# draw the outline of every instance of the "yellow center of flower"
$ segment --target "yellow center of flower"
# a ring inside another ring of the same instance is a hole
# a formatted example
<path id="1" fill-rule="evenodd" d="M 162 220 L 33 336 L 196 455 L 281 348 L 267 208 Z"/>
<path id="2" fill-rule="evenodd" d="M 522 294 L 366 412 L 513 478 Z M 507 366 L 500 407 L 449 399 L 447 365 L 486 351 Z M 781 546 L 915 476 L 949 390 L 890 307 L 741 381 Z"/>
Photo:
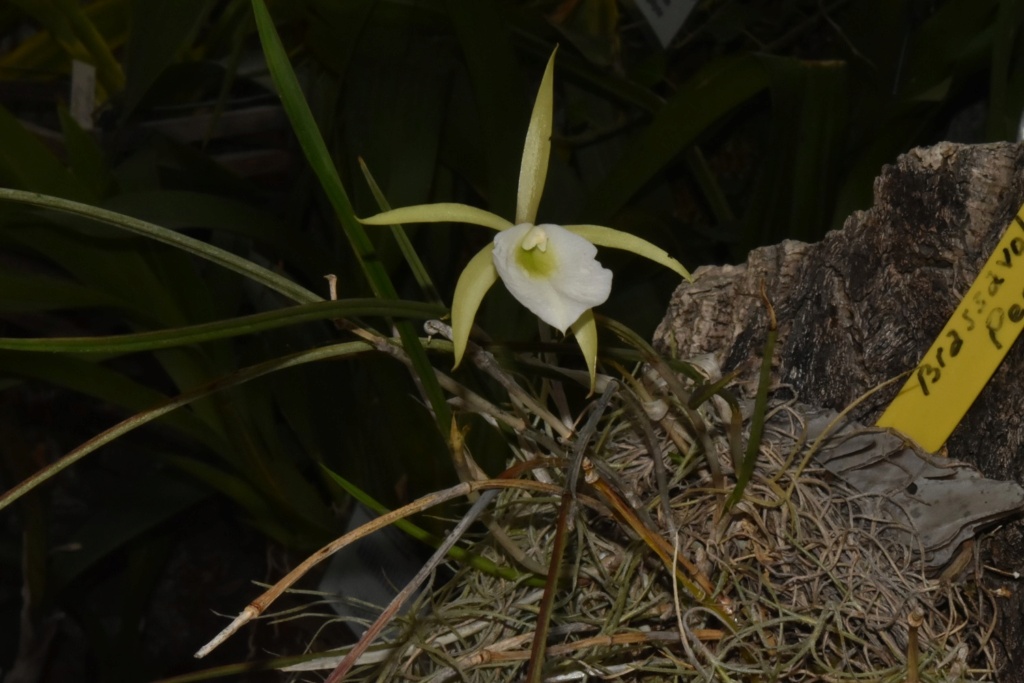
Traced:
<path id="1" fill-rule="evenodd" d="M 520 243 L 520 248 L 516 250 L 516 263 L 532 277 L 546 277 L 558 266 L 554 254 L 547 253 L 548 236 L 542 226 L 533 226 L 526 234 Z"/>

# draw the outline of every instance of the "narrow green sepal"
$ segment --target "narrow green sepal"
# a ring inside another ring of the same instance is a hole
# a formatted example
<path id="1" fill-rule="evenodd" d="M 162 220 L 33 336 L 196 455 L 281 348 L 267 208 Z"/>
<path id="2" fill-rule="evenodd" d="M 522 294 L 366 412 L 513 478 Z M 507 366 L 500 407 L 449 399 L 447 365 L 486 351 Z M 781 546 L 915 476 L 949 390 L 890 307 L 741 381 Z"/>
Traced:
<path id="1" fill-rule="evenodd" d="M 523 152 L 519 177 L 516 214 L 516 224 L 535 223 L 538 209 L 546 181 L 550 154 L 553 112 L 553 74 L 557 46 L 549 58 L 538 92 L 531 115 Z"/>
<path id="2" fill-rule="evenodd" d="M 472 257 L 458 279 L 453 297 L 452 310 L 452 340 L 454 347 L 454 362 L 453 369 L 459 366 L 465 351 L 475 317 L 484 296 L 498 278 L 492 255 L 494 247 L 493 242 Z"/>
<path id="3" fill-rule="evenodd" d="M 592 309 L 588 309 L 572 324 L 571 329 L 580 348 L 587 366 L 589 375 L 589 394 L 591 395 L 595 392 L 597 363 L 598 333 L 595 317 Z"/>
<path id="4" fill-rule="evenodd" d="M 692 277 L 688 270 L 677 260 L 669 255 L 667 251 L 643 239 L 629 233 L 598 225 L 564 225 L 565 229 L 586 239 L 598 246 L 606 247 L 629 251 L 671 269 L 688 281 L 692 281 Z"/>
<path id="5" fill-rule="evenodd" d="M 473 224 L 500 231 L 513 226 L 509 221 L 485 210 L 459 203 L 436 203 L 397 208 L 365 218 L 359 218 L 360 222 L 369 225 L 386 225 L 412 223 L 456 222 Z"/>

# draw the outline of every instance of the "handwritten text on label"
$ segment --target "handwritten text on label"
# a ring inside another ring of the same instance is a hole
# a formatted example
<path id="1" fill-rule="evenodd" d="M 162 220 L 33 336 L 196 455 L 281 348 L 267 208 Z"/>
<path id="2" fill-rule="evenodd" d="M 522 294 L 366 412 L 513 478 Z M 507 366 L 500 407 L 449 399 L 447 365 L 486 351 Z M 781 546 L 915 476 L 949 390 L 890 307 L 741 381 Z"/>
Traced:
<path id="1" fill-rule="evenodd" d="M 910 377 L 877 422 L 878 426 L 893 428 L 933 453 L 939 450 L 962 419 L 1024 328 L 1024 207 L 1020 208 L 955 311 Z"/>

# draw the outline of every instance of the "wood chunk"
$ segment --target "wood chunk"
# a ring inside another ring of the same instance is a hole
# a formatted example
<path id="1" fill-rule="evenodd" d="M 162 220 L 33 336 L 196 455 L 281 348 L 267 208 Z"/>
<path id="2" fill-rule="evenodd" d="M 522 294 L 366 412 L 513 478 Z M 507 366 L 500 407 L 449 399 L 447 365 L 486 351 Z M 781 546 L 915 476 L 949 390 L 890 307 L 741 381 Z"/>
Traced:
<path id="1" fill-rule="evenodd" d="M 933 147 L 915 149 L 884 169 L 875 184 L 875 206 L 848 218 L 842 230 L 830 232 L 819 244 L 790 241 L 753 251 L 745 265 L 698 268 L 693 284 L 683 283 L 674 294 L 666 316 L 654 338 L 662 351 L 674 347 L 681 358 L 711 352 L 726 371 L 739 367 L 750 368 L 744 375 L 753 379 L 766 332 L 766 318 L 759 294 L 762 279 L 775 306 L 780 326 L 775 362 L 776 381 L 791 388 L 802 403 L 840 410 L 878 384 L 914 367 L 947 321 L 1024 199 L 1024 146 L 1008 143 L 969 145 L 941 143 Z M 1024 344 L 1016 344 L 947 444 L 951 456 L 975 464 L 987 477 L 1024 480 L 1024 380 Z M 899 388 L 900 382 L 868 399 L 852 416 L 860 422 L 872 425 Z"/>
<path id="2" fill-rule="evenodd" d="M 788 386 L 800 402 L 839 411 L 883 381 L 914 368 L 947 321 L 1024 200 L 1024 145 L 1009 143 L 970 145 L 942 143 L 904 154 L 876 178 L 874 207 L 850 216 L 841 230 L 831 232 L 817 245 L 790 241 L 753 251 L 745 265 L 698 268 L 693 284 L 683 283 L 674 294 L 666 316 L 655 335 L 656 346 L 684 357 L 711 353 L 726 372 L 738 367 L 754 383 L 766 332 L 766 317 L 759 295 L 763 279 L 779 320 L 779 337 L 773 362 L 780 393 Z M 1016 343 L 947 443 L 948 455 L 976 466 L 987 478 L 1024 482 L 1024 343 Z M 1024 585 L 1011 577 L 1001 582 L 989 571 L 989 581 L 998 584 L 1001 619 L 995 636 L 1007 658 L 997 678 L 1001 683 L 1024 682 Z M 1004 525 L 986 547 L 985 562 L 1007 572 L 1024 574 L 1024 524 L 1020 522 Z M 851 414 L 861 423 L 873 424 L 903 383 L 899 381 L 868 399 Z"/>

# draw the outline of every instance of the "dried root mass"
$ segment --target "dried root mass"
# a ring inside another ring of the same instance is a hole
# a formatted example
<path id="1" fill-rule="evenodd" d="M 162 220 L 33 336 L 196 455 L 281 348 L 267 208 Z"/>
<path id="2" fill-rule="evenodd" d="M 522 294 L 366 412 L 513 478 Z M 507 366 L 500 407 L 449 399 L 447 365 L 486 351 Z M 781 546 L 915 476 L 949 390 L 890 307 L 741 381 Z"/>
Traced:
<path id="1" fill-rule="evenodd" d="M 805 416 L 796 406 L 773 404 L 754 472 L 739 502 L 727 511 L 723 505 L 733 485 L 737 433 L 728 403 L 715 396 L 693 411 L 661 382 L 620 386 L 585 454 L 605 490 L 615 491 L 688 567 L 713 587 L 714 595 L 702 601 L 673 583 L 671 570 L 610 504 L 602 489 L 579 482 L 579 502 L 562 568 L 563 577 L 552 614 L 543 680 L 935 681 L 991 679 L 998 652 L 992 636 L 999 597 L 985 586 L 979 562 L 951 577 L 939 575 L 926 561 L 926 550 L 907 515 L 892 514 L 892 500 L 883 494 L 855 490 L 816 462 L 812 453 L 828 449 L 830 439 L 849 439 L 850 428 L 808 441 Z M 521 681 L 529 658 L 543 591 L 525 570 L 521 580 L 500 579 L 467 567 L 456 567 L 453 580 L 422 598 L 419 606 L 393 625 L 401 635 L 374 648 L 347 680 L 408 681 Z M 534 565 L 548 566 L 561 499 L 522 490 L 503 491 L 490 518 Z M 537 437 L 532 427 L 518 435 L 517 455 L 525 462 L 540 458 L 527 474 L 562 484 L 574 443 Z M 483 532 L 472 549 L 499 564 L 516 565 L 514 555 Z M 627 401 L 624 392 L 643 393 Z"/>

